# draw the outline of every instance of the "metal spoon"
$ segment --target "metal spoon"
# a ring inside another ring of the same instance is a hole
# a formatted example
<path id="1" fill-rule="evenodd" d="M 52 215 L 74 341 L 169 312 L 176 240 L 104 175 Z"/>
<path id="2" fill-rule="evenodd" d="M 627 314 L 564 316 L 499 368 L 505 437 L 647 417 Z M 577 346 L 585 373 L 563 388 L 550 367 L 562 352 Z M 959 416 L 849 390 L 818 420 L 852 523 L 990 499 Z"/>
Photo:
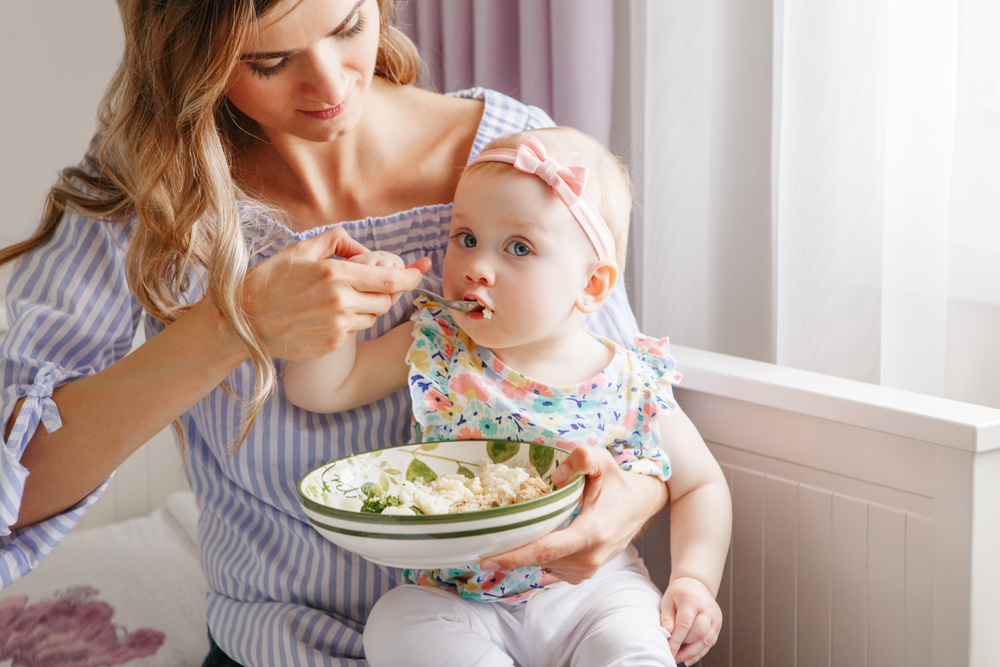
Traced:
<path id="1" fill-rule="evenodd" d="M 482 304 L 478 301 L 474 300 L 448 300 L 439 295 L 424 289 L 416 288 L 415 291 L 421 293 L 447 308 L 456 310 L 465 313 L 469 313 L 475 310 L 482 308 Z"/>

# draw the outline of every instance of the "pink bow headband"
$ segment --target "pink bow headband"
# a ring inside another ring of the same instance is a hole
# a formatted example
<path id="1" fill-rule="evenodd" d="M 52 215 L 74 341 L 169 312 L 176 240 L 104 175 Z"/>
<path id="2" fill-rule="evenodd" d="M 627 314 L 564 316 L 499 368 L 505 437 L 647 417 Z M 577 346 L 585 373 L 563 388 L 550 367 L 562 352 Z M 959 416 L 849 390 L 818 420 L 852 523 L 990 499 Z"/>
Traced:
<path id="1" fill-rule="evenodd" d="M 544 146 L 537 138 L 530 136 L 515 149 L 495 149 L 481 152 L 468 166 L 486 162 L 500 162 L 510 164 L 520 171 L 537 176 L 553 189 L 574 216 L 595 249 L 599 260 L 615 262 L 615 244 L 609 228 L 584 190 L 588 173 L 585 167 L 575 166 L 562 168 L 556 160 L 547 156 Z"/>

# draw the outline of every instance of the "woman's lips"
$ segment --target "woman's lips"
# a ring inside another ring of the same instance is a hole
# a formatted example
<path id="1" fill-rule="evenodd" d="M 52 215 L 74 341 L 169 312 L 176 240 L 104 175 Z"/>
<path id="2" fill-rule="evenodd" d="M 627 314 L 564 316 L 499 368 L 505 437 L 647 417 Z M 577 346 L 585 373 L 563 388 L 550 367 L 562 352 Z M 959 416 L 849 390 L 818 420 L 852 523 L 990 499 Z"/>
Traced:
<path id="1" fill-rule="evenodd" d="M 334 117 L 340 114 L 346 107 L 350 99 L 350 94 L 344 100 L 335 106 L 316 111 L 300 110 L 300 112 L 312 118 L 322 120 L 326 120 Z"/>

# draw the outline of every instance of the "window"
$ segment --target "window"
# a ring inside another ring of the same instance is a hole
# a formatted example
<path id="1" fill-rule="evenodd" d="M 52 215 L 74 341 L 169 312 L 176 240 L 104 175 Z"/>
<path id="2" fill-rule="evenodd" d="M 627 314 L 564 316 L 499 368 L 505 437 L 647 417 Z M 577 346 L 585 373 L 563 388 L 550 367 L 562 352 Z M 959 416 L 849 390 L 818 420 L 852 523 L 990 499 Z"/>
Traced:
<path id="1" fill-rule="evenodd" d="M 629 27 L 633 75 L 627 110 L 616 117 L 629 119 L 633 167 L 637 177 L 640 217 L 633 232 L 632 283 L 637 311 L 649 335 L 670 335 L 673 342 L 893 387 L 1000 407 L 1000 300 L 1000 1 L 964 0 L 936 3 L 869 2 L 817 3 L 764 0 L 631 2 Z"/>

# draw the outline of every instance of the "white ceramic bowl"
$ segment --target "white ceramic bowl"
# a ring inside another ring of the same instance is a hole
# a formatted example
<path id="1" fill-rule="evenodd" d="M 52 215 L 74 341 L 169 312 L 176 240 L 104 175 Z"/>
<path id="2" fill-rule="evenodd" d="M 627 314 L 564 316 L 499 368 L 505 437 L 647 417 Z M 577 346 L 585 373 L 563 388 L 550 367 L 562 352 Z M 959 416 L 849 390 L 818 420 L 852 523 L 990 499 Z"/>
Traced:
<path id="1" fill-rule="evenodd" d="M 395 495 L 404 481 L 419 478 L 429 481 L 447 473 L 458 473 L 470 477 L 480 474 L 480 463 L 484 458 L 513 467 L 533 466 L 544 480 L 549 481 L 551 474 L 569 452 L 552 446 L 503 440 L 466 440 L 425 443 L 377 450 L 340 459 L 311 470 L 298 483 L 299 499 L 310 522 L 326 539 L 375 563 L 389 566 L 426 569 L 461 567 L 479 562 L 482 558 L 522 546 L 564 525 L 579 503 L 585 481 L 582 477 L 537 499 L 501 507 L 456 514 L 403 516 L 391 516 L 336 509 L 325 504 L 329 497 L 365 498 L 370 485 L 377 484 L 388 494 Z"/>

